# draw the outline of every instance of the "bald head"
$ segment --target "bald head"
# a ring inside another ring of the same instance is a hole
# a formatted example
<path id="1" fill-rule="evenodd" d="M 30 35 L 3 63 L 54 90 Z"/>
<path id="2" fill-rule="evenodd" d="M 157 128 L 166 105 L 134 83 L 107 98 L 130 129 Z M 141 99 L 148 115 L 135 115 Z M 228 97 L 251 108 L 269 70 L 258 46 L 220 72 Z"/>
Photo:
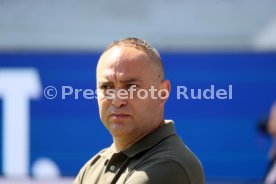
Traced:
<path id="1" fill-rule="evenodd" d="M 101 57 L 107 52 L 111 50 L 111 49 L 115 47 L 120 48 L 127 47 L 134 48 L 140 51 L 143 51 L 146 55 L 146 57 L 147 61 L 151 63 L 154 67 L 157 73 L 159 79 L 164 80 L 164 68 L 162 60 L 158 51 L 153 47 L 146 41 L 138 38 L 126 38 L 118 41 L 115 41 L 108 45 L 107 47 L 102 54 Z"/>

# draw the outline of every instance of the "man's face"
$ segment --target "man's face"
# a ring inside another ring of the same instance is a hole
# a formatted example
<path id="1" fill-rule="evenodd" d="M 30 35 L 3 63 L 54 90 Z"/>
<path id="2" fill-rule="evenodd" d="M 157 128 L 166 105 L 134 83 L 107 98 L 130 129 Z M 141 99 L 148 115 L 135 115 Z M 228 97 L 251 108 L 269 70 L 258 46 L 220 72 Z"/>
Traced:
<path id="1" fill-rule="evenodd" d="M 272 136 L 276 138 L 276 102 L 275 102 L 272 107 L 271 110 L 269 119 L 269 123 L 268 125 L 269 131 Z"/>
<path id="2" fill-rule="evenodd" d="M 137 91 L 141 89 L 150 89 L 153 85 L 157 90 L 162 84 L 161 80 L 158 76 L 158 71 L 156 68 L 155 64 L 148 60 L 146 53 L 131 47 L 113 47 L 101 56 L 97 68 L 97 87 L 98 93 L 104 93 L 105 95 L 107 89 L 115 90 L 115 94 L 119 90 L 128 90 L 133 87 Z M 159 98 L 155 99 L 151 98 L 151 95 L 144 99 L 139 99 L 136 92 L 134 92 L 131 100 L 128 92 L 128 99 L 123 99 L 118 97 L 119 95 L 112 99 L 107 99 L 106 96 L 102 96 L 98 95 L 98 101 L 100 117 L 105 127 L 109 130 L 113 137 L 122 138 L 132 138 L 139 137 L 150 131 L 158 126 L 162 120 L 163 116 L 163 109 L 164 101 Z M 144 97 L 142 92 L 140 96 Z"/>

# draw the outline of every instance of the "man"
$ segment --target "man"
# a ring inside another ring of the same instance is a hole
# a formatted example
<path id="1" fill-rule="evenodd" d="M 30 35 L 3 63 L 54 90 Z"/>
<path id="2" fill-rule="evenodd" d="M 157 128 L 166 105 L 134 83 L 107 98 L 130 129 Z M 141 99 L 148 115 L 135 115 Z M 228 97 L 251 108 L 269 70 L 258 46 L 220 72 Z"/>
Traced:
<path id="1" fill-rule="evenodd" d="M 135 38 L 127 38 L 122 40 L 111 43 L 100 57 L 97 67 L 97 80 L 98 102 L 100 117 L 104 125 L 112 135 L 114 143 L 108 148 L 101 151 L 85 164 L 75 180 L 74 184 L 92 184 L 96 183 L 103 184 L 121 184 L 125 183 L 130 184 L 165 184 L 169 183 L 176 184 L 204 184 L 204 175 L 200 162 L 186 146 L 176 134 L 173 122 L 164 120 L 164 105 L 169 96 L 170 86 L 170 82 L 164 79 L 164 71 L 162 62 L 158 51 L 151 46 L 146 41 Z"/>
<path id="2" fill-rule="evenodd" d="M 268 131 L 272 138 L 272 145 L 270 153 L 270 162 L 269 166 L 268 171 L 266 174 L 264 183 L 267 184 L 276 184 L 276 101 L 272 106 L 269 119 L 268 126 Z"/>

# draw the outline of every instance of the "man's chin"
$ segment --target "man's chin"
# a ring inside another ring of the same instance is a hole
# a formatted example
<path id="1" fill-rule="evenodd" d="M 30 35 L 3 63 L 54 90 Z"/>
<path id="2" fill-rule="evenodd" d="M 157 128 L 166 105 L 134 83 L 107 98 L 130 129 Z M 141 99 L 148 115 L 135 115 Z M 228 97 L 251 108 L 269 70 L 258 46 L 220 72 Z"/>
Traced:
<path id="1" fill-rule="evenodd" d="M 131 134 L 131 131 L 128 126 L 127 128 L 126 125 L 122 123 L 118 123 L 116 124 L 112 124 L 114 125 L 110 126 L 109 130 L 113 137 L 126 137 Z"/>

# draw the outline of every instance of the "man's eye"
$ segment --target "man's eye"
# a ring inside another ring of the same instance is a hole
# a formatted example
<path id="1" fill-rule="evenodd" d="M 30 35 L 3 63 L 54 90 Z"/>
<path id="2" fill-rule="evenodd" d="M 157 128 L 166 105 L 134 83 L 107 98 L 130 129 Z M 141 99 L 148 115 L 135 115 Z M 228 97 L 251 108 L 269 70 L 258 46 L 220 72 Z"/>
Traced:
<path id="1" fill-rule="evenodd" d="M 139 87 L 135 84 L 128 84 L 128 86 L 126 87 L 131 88 L 135 88 Z"/>
<path id="2" fill-rule="evenodd" d="M 101 84 L 100 89 L 105 90 L 112 89 L 112 86 L 110 85 L 102 85 Z"/>

